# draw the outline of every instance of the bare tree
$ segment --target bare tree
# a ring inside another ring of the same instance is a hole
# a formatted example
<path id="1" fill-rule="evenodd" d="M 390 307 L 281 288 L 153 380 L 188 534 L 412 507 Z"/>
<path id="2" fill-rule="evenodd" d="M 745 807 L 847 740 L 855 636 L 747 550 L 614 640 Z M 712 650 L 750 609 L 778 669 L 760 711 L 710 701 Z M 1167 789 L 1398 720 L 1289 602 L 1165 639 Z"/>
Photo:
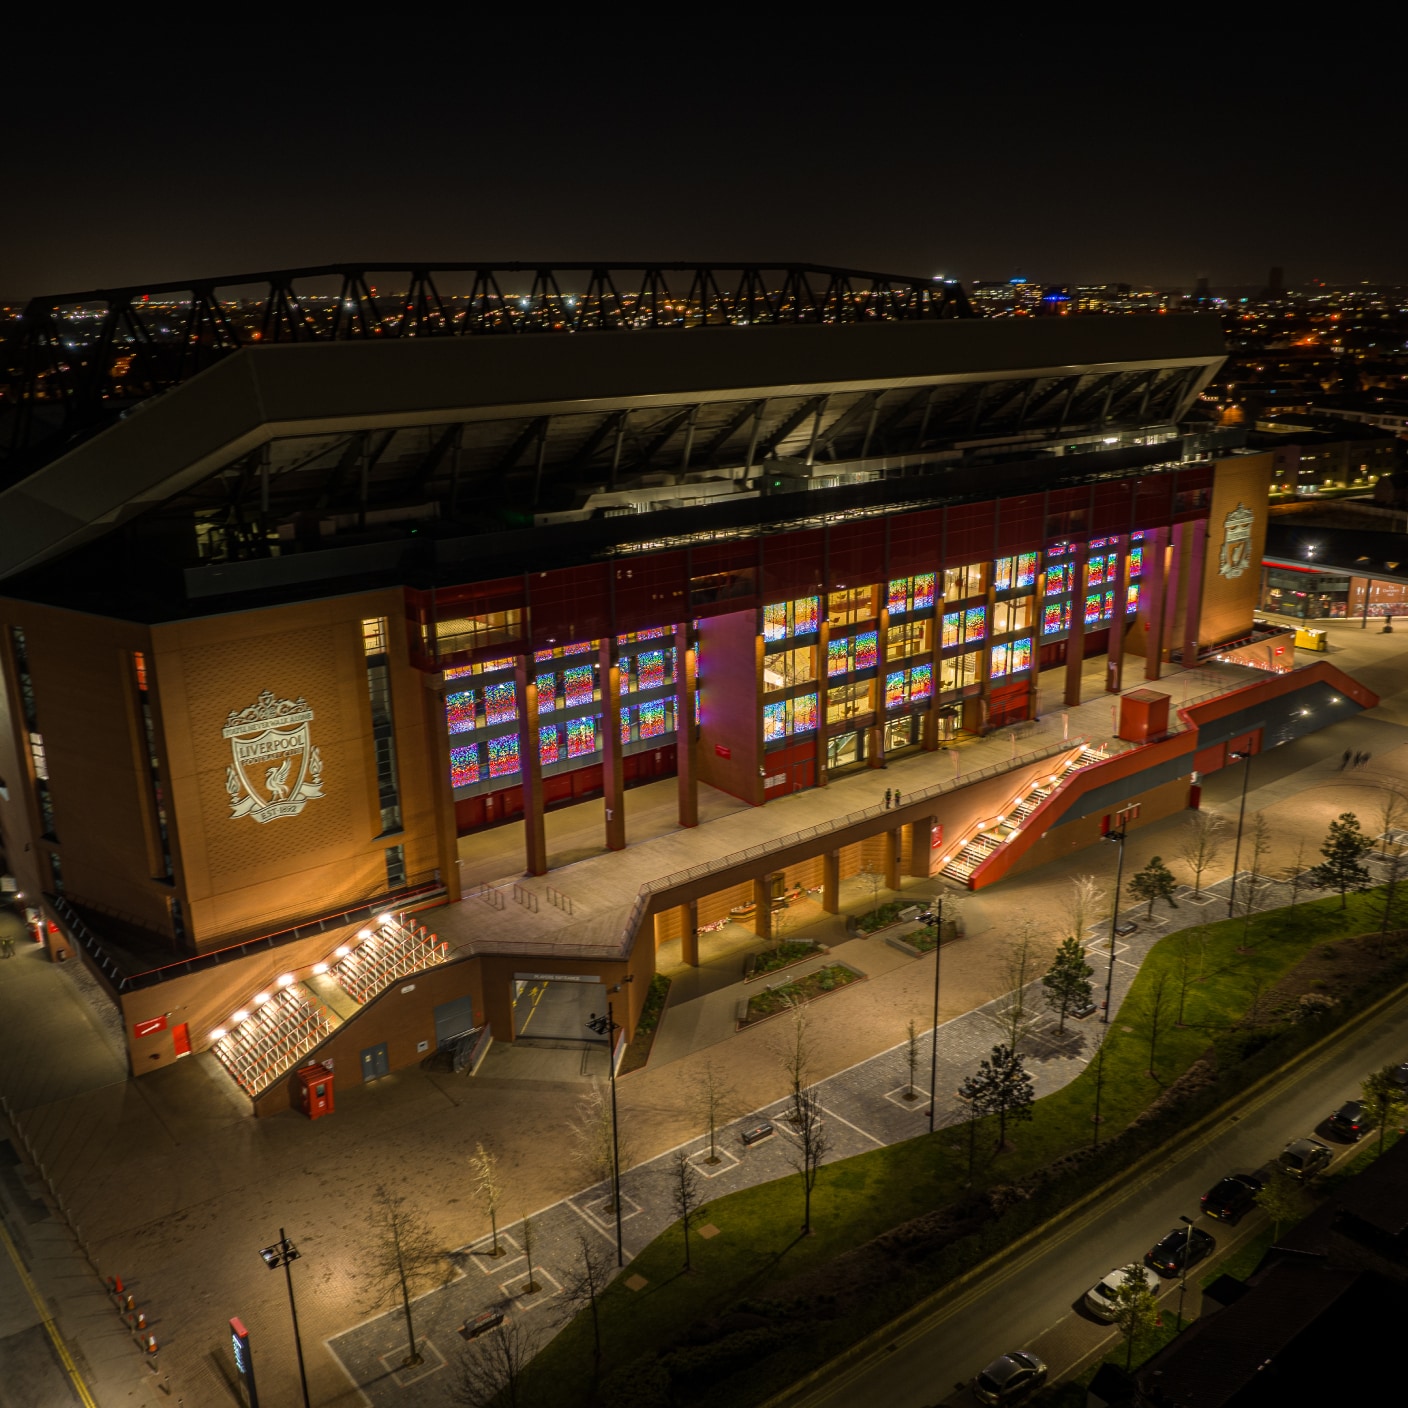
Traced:
<path id="1" fill-rule="evenodd" d="M 985 1013 L 1003 1035 L 1004 1043 L 1014 1051 L 1022 1038 L 1030 1034 L 1040 1022 L 1041 1015 L 1034 996 L 1027 990 L 1040 976 L 1040 961 L 1031 920 L 1022 919 L 1018 923 L 1015 937 L 1008 942 L 1003 957 L 1003 973 L 1008 991 Z"/>
<path id="2" fill-rule="evenodd" d="M 794 1125 L 800 1125 L 802 1118 L 802 1097 L 809 1084 L 810 1045 L 807 1008 L 802 1003 L 792 1002 L 790 1019 L 778 1051 L 789 1084 L 790 1117 Z"/>
<path id="3" fill-rule="evenodd" d="M 612 1114 L 609 1089 L 604 1082 L 594 1079 L 590 1087 L 581 1097 L 572 1123 L 577 1164 L 584 1176 L 593 1184 L 605 1182 L 609 1189 L 609 1205 L 614 1212 L 616 1193 Z M 623 1172 L 634 1161 L 626 1137 L 619 1137 L 620 1168 Z"/>
<path id="4" fill-rule="evenodd" d="M 476 1153 L 470 1158 L 471 1173 L 475 1191 L 483 1203 L 491 1219 L 492 1245 L 490 1256 L 497 1257 L 505 1253 L 497 1235 L 497 1212 L 500 1205 L 503 1191 L 498 1179 L 497 1159 L 481 1142 L 476 1144 Z"/>
<path id="5" fill-rule="evenodd" d="M 1261 884 L 1266 860 L 1272 847 L 1272 827 L 1264 813 L 1256 812 L 1244 830 L 1243 848 L 1250 861 L 1250 877 L 1245 889 L 1244 914 L 1249 916 L 1256 903 L 1258 888 Z"/>
<path id="6" fill-rule="evenodd" d="M 533 1294 L 542 1288 L 535 1280 L 534 1252 L 535 1248 L 535 1228 L 531 1219 L 525 1212 L 521 1220 L 521 1235 L 524 1254 L 527 1266 L 527 1280 L 523 1294 Z"/>
<path id="7" fill-rule="evenodd" d="M 720 1162 L 716 1147 L 718 1127 L 732 1118 L 738 1102 L 736 1093 L 715 1068 L 711 1059 L 707 1059 L 696 1079 L 694 1090 L 694 1102 L 697 1115 L 706 1130 L 709 1141 L 709 1152 L 705 1161 L 712 1166 Z"/>
<path id="8" fill-rule="evenodd" d="M 1177 986 L 1178 1002 L 1175 1025 L 1182 1028 L 1184 1024 L 1184 1014 L 1188 989 L 1193 981 L 1193 962 L 1195 947 L 1200 951 L 1202 947 L 1202 929 L 1192 931 L 1183 930 L 1171 937 L 1174 959 L 1174 978 Z"/>
<path id="9" fill-rule="evenodd" d="M 793 1165 L 802 1179 L 804 1191 L 804 1220 L 802 1228 L 803 1235 L 812 1236 L 811 1213 L 812 1197 L 821 1166 L 830 1145 L 819 1101 L 813 1087 L 805 1087 L 795 1102 L 796 1117 L 796 1143 L 790 1157 Z"/>
<path id="10" fill-rule="evenodd" d="M 1149 1042 L 1149 1057 L 1148 1074 L 1157 1080 L 1157 1042 L 1167 1019 L 1168 974 L 1162 970 L 1155 974 L 1146 990 L 1138 1012 L 1147 1031 Z"/>
<path id="11" fill-rule="evenodd" d="M 909 1018 L 906 1040 L 903 1049 L 907 1072 L 907 1086 L 904 1099 L 912 1101 L 918 1097 L 915 1088 L 915 1079 L 921 1056 L 920 1038 L 915 1018 Z"/>
<path id="12" fill-rule="evenodd" d="M 1175 855 L 1187 866 L 1193 877 L 1195 898 L 1201 894 L 1201 879 L 1203 874 L 1214 865 L 1225 847 L 1229 828 L 1225 820 L 1214 812 L 1195 810 L 1184 824 Z"/>
<path id="13" fill-rule="evenodd" d="M 1074 938 L 1084 945 L 1090 927 L 1104 917 L 1107 911 L 1108 894 L 1090 873 L 1071 877 L 1070 885 L 1060 909 L 1066 935 Z"/>
<path id="14" fill-rule="evenodd" d="M 1306 873 L 1308 869 L 1305 860 L 1307 842 L 1302 838 L 1298 840 L 1295 854 L 1292 864 L 1289 868 L 1291 888 L 1291 908 L 1294 912 L 1299 903 L 1302 893 L 1307 887 Z"/>
<path id="15" fill-rule="evenodd" d="M 500 1324 L 470 1341 L 456 1361 L 451 1391 L 452 1402 L 459 1408 L 522 1408 L 529 1402 L 530 1368 L 537 1346 L 535 1339 L 516 1319 L 505 1318 Z"/>
<path id="16" fill-rule="evenodd" d="M 674 1210 L 681 1223 L 684 1243 L 684 1268 L 687 1273 L 692 1270 L 690 1236 L 693 1216 L 702 1208 L 700 1181 L 699 1176 L 686 1151 L 680 1149 L 675 1155 L 670 1173 L 672 1202 Z"/>
<path id="17" fill-rule="evenodd" d="M 1378 814 L 1381 848 L 1381 858 L 1388 860 L 1391 847 L 1397 854 L 1402 852 L 1402 845 L 1392 834 L 1404 830 L 1404 824 L 1408 819 L 1408 797 L 1394 788 L 1385 788 L 1382 793 Z"/>
<path id="18" fill-rule="evenodd" d="M 360 1276 L 372 1308 L 399 1304 L 404 1314 L 408 1346 L 403 1365 L 420 1364 L 412 1307 L 419 1292 L 445 1280 L 449 1265 L 444 1251 L 424 1217 L 384 1185 L 377 1185 L 368 1221 L 369 1243 L 364 1252 Z"/>
<path id="19" fill-rule="evenodd" d="M 599 1375 L 602 1357 L 601 1330 L 599 1318 L 599 1299 L 611 1278 L 611 1260 L 604 1246 L 580 1231 L 578 1237 L 581 1256 L 564 1288 L 564 1299 L 576 1309 L 588 1308 L 593 1334 L 593 1355 L 594 1375 Z"/>
<path id="20" fill-rule="evenodd" d="M 872 866 L 866 864 L 859 873 L 858 877 L 866 886 L 869 892 L 870 902 L 870 911 L 874 912 L 879 906 L 878 896 L 884 886 L 884 875 Z"/>

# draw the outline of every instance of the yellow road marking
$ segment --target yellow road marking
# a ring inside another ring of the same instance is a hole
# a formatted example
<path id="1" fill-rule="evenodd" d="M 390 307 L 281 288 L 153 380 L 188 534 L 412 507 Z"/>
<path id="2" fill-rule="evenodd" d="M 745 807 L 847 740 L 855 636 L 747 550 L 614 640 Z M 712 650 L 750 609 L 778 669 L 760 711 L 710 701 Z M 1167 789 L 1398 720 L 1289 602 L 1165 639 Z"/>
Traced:
<path id="1" fill-rule="evenodd" d="M 19 1277 L 27 1292 L 84 1408 L 97 1408 L 96 1402 L 82 1378 L 64 1340 L 49 1313 L 45 1302 L 24 1265 L 16 1247 L 4 1227 L 0 1224 L 0 1238 Z"/>
<path id="2" fill-rule="evenodd" d="M 534 994 L 533 1002 L 528 1015 L 518 1030 L 519 1035 L 524 1033 L 536 1012 L 538 1006 L 547 990 L 547 984 L 543 982 L 530 989 Z"/>

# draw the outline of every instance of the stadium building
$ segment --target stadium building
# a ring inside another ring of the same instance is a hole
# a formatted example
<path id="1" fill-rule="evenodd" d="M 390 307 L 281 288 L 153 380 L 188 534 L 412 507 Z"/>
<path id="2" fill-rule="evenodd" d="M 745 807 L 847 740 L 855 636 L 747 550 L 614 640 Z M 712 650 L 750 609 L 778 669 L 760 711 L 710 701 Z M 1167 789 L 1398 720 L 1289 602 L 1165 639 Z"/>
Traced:
<path id="1" fill-rule="evenodd" d="M 0 841 L 38 940 L 89 965 L 122 1012 L 135 1074 L 211 1049 L 261 1113 L 288 1105 L 288 1073 L 312 1055 L 353 1083 L 444 1050 L 515 1038 L 527 983 L 558 984 L 568 1026 L 619 983 L 623 1037 L 632 1033 L 662 942 L 697 964 L 703 931 L 740 912 L 765 934 L 779 889 L 814 888 L 834 912 L 840 881 L 864 867 L 980 885 L 1087 843 L 1134 801 L 1144 822 L 1186 806 L 1195 775 L 1375 701 L 1325 663 L 1294 671 L 1254 626 L 1272 457 L 1215 451 L 1182 418 L 1224 357 L 1218 321 L 1197 316 L 981 320 L 955 284 L 816 268 L 460 268 L 389 273 L 390 297 L 361 268 L 322 269 L 35 299 L 12 343 L 6 455 L 0 473 Z M 1267 656 L 1260 682 L 1149 730 L 1135 750 L 1098 760 L 1068 740 L 972 786 L 936 781 L 885 813 L 845 813 L 803 835 L 765 826 L 763 843 L 666 876 L 629 860 L 634 799 L 671 793 L 669 829 L 694 828 L 721 806 L 757 808 L 1001 727 L 1016 733 L 1037 714 L 1039 673 L 1058 670 L 1066 705 L 1080 704 L 1084 660 L 1103 655 L 1106 691 L 1248 643 Z M 595 903 L 576 913 L 552 838 L 579 816 L 597 829 L 593 865 L 626 851 Z M 1012 790 L 1025 798 L 1022 825 L 979 831 Z"/>

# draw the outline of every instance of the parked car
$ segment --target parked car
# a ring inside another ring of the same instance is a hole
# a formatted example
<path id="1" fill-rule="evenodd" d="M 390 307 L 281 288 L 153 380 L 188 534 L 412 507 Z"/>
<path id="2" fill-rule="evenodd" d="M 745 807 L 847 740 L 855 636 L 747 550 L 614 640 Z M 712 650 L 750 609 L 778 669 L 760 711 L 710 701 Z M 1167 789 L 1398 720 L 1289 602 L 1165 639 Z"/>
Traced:
<path id="1" fill-rule="evenodd" d="M 1085 1294 L 1083 1304 L 1090 1313 L 1105 1323 L 1113 1322 L 1116 1293 L 1124 1281 L 1127 1265 L 1115 1268 Z M 1157 1295 L 1161 1288 L 1160 1278 L 1154 1270 L 1135 1263 L 1136 1269 L 1144 1276 L 1146 1285 L 1151 1292 Z"/>
<path id="2" fill-rule="evenodd" d="M 1306 1137 L 1290 1141 L 1278 1159 L 1279 1166 L 1293 1178 L 1307 1182 L 1332 1162 L 1333 1155 L 1328 1146 L 1313 1138 Z"/>
<path id="3" fill-rule="evenodd" d="M 1408 1089 L 1408 1061 L 1396 1067 L 1393 1073 L 1393 1079 L 1399 1086 Z"/>
<path id="4" fill-rule="evenodd" d="M 1362 1101 L 1350 1100 L 1340 1107 L 1327 1121 L 1327 1129 L 1330 1134 L 1347 1142 L 1358 1142 L 1364 1132 Z"/>
<path id="5" fill-rule="evenodd" d="M 1262 1181 L 1254 1176 L 1243 1174 L 1233 1174 L 1223 1178 L 1201 1197 L 1201 1208 L 1205 1215 L 1236 1224 L 1254 1204 L 1256 1196 L 1263 1187 Z"/>
<path id="6" fill-rule="evenodd" d="M 1185 1225 L 1168 1232 L 1144 1257 L 1145 1265 L 1164 1276 L 1173 1276 L 1205 1259 L 1216 1247 L 1215 1239 L 1202 1229 Z"/>
<path id="7" fill-rule="evenodd" d="M 991 1363 L 977 1375 L 973 1385 L 974 1394 L 981 1403 L 1002 1408 L 1025 1401 L 1045 1383 L 1048 1371 L 1045 1363 L 1029 1351 L 1019 1350 L 1002 1356 Z"/>

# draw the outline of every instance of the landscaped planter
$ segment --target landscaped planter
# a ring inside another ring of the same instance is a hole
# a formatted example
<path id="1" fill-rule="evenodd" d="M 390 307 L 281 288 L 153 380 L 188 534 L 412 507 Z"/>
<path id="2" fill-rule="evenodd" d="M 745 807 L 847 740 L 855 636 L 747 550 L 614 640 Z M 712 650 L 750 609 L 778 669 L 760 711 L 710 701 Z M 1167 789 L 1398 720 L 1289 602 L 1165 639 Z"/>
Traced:
<path id="1" fill-rule="evenodd" d="M 646 1065 L 667 999 L 671 980 L 663 975 L 657 974 L 652 980 L 651 987 L 633 1040 L 626 1046 L 617 1075 L 623 1075 L 642 1068 Z"/>
<path id="2" fill-rule="evenodd" d="M 781 972 L 815 957 L 829 952 L 828 946 L 811 941 L 789 941 L 776 948 L 750 954 L 745 959 L 744 980 L 749 982 Z"/>
<path id="3" fill-rule="evenodd" d="M 897 949 L 914 957 L 919 957 L 934 950 L 935 946 L 929 929 L 925 928 L 915 931 L 908 936 L 890 935 L 886 936 L 886 942 Z M 944 926 L 945 932 L 942 942 L 945 947 L 962 937 L 956 921 L 947 921 Z M 928 940 L 920 943 L 910 942 L 915 939 Z"/>
<path id="4" fill-rule="evenodd" d="M 736 1024 L 740 1030 L 789 1011 L 793 1005 L 809 1003 L 864 979 L 864 974 L 846 964 L 832 963 L 789 982 L 766 988 L 740 1004 Z"/>

